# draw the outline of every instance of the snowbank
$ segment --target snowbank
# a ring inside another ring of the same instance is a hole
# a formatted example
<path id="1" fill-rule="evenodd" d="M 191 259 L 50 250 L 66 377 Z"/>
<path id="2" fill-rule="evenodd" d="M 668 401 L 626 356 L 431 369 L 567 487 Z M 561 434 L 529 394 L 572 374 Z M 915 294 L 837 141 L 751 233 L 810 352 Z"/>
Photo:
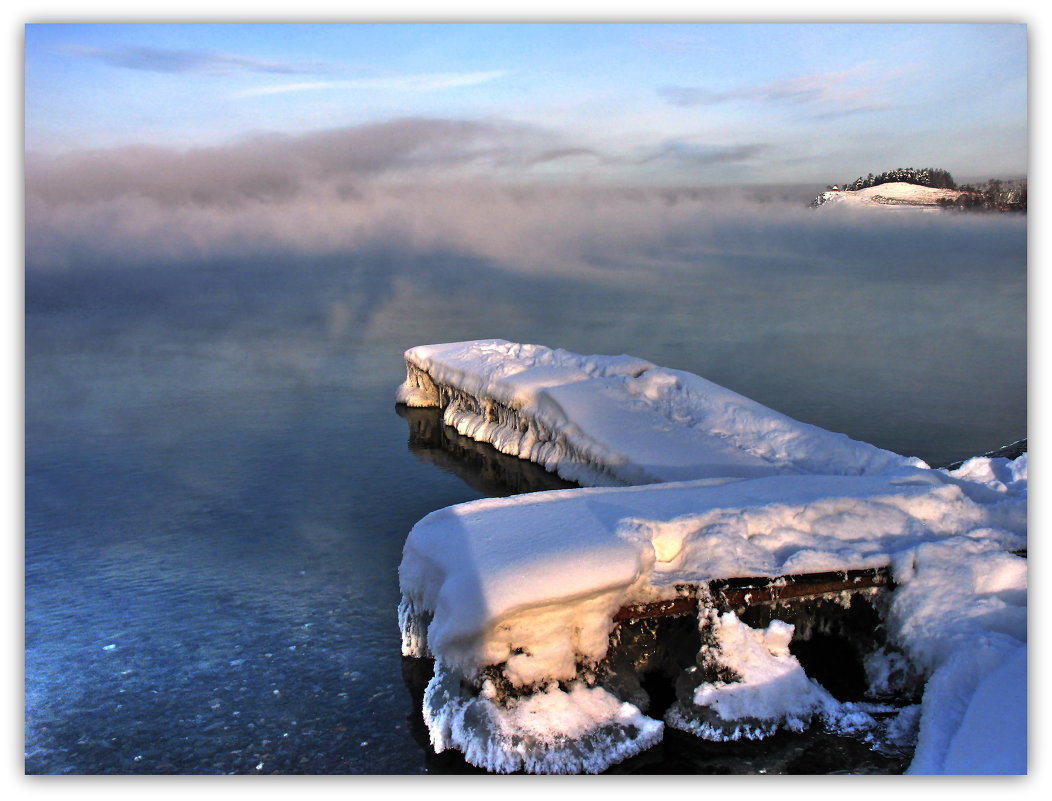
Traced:
<path id="1" fill-rule="evenodd" d="M 494 445 L 501 452 L 533 461 L 568 480 L 591 486 L 632 485 L 717 477 L 753 477 L 778 474 L 879 474 L 903 466 L 925 467 L 923 463 L 793 419 L 698 376 L 661 367 L 631 356 L 584 356 L 557 349 L 493 339 L 416 347 L 406 351 L 407 377 L 397 394 L 398 401 L 411 406 L 444 407 L 444 421 L 463 435 Z"/>
<path id="2" fill-rule="evenodd" d="M 890 639 L 902 648 L 913 665 L 929 678 L 924 693 L 919 734 L 911 773 L 1026 773 L 1026 749 L 1027 559 L 1006 552 L 1001 531 L 977 529 L 964 536 L 926 544 L 899 555 L 894 566 L 897 588 L 886 618 Z M 1025 465 L 1026 455 L 1017 460 Z"/>
<path id="3" fill-rule="evenodd" d="M 407 352 L 408 373 L 399 401 L 445 407 L 448 421 L 563 474 L 563 459 L 574 465 L 576 480 L 652 482 L 630 487 L 598 486 L 476 501 L 435 511 L 408 534 L 399 571 L 403 654 L 436 658 L 436 672 L 425 694 L 424 715 L 436 751 L 455 746 L 473 763 L 498 772 L 597 772 L 656 743 L 667 723 L 713 740 L 758 737 L 819 722 L 842 731 L 877 730 L 907 739 L 920 718 L 913 772 L 1018 772 L 1025 769 L 1025 694 L 1018 689 L 1025 672 L 1026 561 L 1009 551 L 1026 549 L 1027 459 L 973 458 L 954 471 L 940 470 L 792 420 L 700 378 L 628 357 L 587 357 L 499 340 L 420 347 Z M 740 577 L 776 577 L 890 566 L 897 585 L 887 614 L 888 648 L 867 660 L 874 697 L 894 691 L 904 672 L 927 683 L 920 708 L 911 707 L 890 723 L 879 724 L 862 706 L 839 703 L 807 675 L 788 650 L 793 627 L 776 620 L 765 629 L 751 629 L 730 613 L 718 617 L 705 602 L 708 581 Z M 663 722 L 647 716 L 603 677 L 616 612 L 625 606 L 675 599 L 687 591 L 699 597 L 702 650 Z M 979 748 L 990 708 L 1004 709 L 1002 749 Z M 689 481 L 652 483 L 685 474 L 698 476 Z"/>

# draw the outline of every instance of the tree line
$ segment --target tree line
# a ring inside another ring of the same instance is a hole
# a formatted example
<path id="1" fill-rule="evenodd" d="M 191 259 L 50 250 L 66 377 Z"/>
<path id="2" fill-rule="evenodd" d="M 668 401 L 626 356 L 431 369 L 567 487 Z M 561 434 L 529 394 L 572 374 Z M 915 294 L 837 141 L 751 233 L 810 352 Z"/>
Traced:
<path id="1" fill-rule="evenodd" d="M 968 184 L 957 187 L 961 193 L 955 198 L 941 198 L 937 204 L 946 208 L 962 210 L 1012 212 L 1027 212 L 1027 179 L 1008 180 L 992 179 L 984 183 L 976 185 Z"/>
<path id="2" fill-rule="evenodd" d="M 919 169 L 911 167 L 893 169 L 877 175 L 870 173 L 864 178 L 860 176 L 854 181 L 843 184 L 841 187 L 849 192 L 893 182 L 903 182 L 927 187 L 949 189 L 958 189 L 950 173 L 945 170 L 931 167 Z M 831 185 L 826 189 L 832 189 Z"/>

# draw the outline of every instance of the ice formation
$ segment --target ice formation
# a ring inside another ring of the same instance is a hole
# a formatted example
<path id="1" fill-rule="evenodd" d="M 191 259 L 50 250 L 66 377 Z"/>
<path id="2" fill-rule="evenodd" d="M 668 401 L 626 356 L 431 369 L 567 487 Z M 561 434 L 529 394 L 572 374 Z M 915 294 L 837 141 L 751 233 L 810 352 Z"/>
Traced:
<path id="1" fill-rule="evenodd" d="M 464 688 L 459 671 L 450 670 L 438 659 L 434 675 L 425 692 L 423 714 L 436 752 L 452 746 L 462 751 L 469 762 L 503 774 L 521 770 L 533 773 L 565 774 L 596 773 L 661 741 L 664 724 L 643 715 L 638 708 L 602 688 L 575 681 L 564 690 L 554 680 L 519 698 L 500 698 L 492 680 L 484 680 L 478 693 Z"/>
<path id="2" fill-rule="evenodd" d="M 545 348 L 489 340 L 411 349 L 400 401 L 445 406 L 447 423 L 586 484 L 637 483 L 633 486 L 597 486 L 476 501 L 436 511 L 418 522 L 406 540 L 399 572 L 402 597 L 399 612 L 404 655 L 435 657 L 437 669 L 424 698 L 424 716 L 436 751 L 455 746 L 473 763 L 499 772 L 597 772 L 660 741 L 665 723 L 714 740 L 766 736 L 781 728 L 799 730 L 815 720 L 841 731 L 879 728 L 864 706 L 840 703 L 806 674 L 788 649 L 793 627 L 776 619 L 763 629 L 749 628 L 731 612 L 718 616 L 705 602 L 707 583 L 717 579 L 783 576 L 890 566 L 897 584 L 886 616 L 890 649 L 867 662 L 875 694 L 892 691 L 904 672 L 926 683 L 922 703 L 883 727 L 899 738 L 918 737 L 913 772 L 1025 772 L 1025 559 L 1010 553 L 1026 549 L 1027 459 L 975 458 L 954 471 L 940 470 L 792 420 L 704 380 L 627 357 L 586 357 Z M 677 598 L 686 591 L 699 597 L 701 645 L 696 664 L 677 681 L 677 701 L 661 721 L 647 716 L 644 701 L 612 680 L 604 669 L 619 608 Z M 986 712 L 996 705 L 1010 711 L 1001 751 L 977 748 Z"/>

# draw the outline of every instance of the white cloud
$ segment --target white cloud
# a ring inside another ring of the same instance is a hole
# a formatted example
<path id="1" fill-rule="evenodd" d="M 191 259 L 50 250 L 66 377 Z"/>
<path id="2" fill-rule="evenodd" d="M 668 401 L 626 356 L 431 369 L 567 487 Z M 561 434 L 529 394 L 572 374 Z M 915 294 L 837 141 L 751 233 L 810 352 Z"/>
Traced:
<path id="1" fill-rule="evenodd" d="M 58 50 L 75 56 L 96 60 L 113 67 L 149 72 L 199 74 L 218 76 L 238 72 L 249 72 L 287 74 L 324 72 L 332 69 L 331 65 L 322 62 L 298 63 L 260 59 L 234 54 L 192 49 L 173 49 L 146 47 L 99 48 L 76 45 L 68 45 Z"/>
<path id="2" fill-rule="evenodd" d="M 768 103 L 807 107 L 824 117 L 836 116 L 887 108 L 894 93 L 895 83 L 909 68 L 901 66 L 896 69 L 880 71 L 873 64 L 863 63 L 846 70 L 797 76 L 767 83 L 740 87 L 726 91 L 715 91 L 696 86 L 665 86 L 658 91 L 672 105 L 684 107 L 713 105 L 735 102 Z"/>
<path id="3" fill-rule="evenodd" d="M 481 84 L 498 79 L 506 75 L 506 71 L 481 71 L 466 73 L 429 73 L 349 80 L 350 81 L 331 81 L 285 84 L 253 88 L 237 93 L 234 97 L 241 98 L 329 88 L 334 89 L 367 90 L 402 92 L 429 92 Z"/>
<path id="4" fill-rule="evenodd" d="M 334 83 L 330 81 L 323 81 L 319 82 L 311 82 L 258 87 L 251 89 L 245 90 L 234 95 L 235 98 L 242 98 L 287 93 L 310 90 L 328 88 L 334 86 Z"/>
<path id="5" fill-rule="evenodd" d="M 355 80 L 345 83 L 351 89 L 371 89 L 397 91 L 432 91 L 481 84 L 500 78 L 507 74 L 505 71 L 485 71 L 466 73 L 430 73 Z"/>

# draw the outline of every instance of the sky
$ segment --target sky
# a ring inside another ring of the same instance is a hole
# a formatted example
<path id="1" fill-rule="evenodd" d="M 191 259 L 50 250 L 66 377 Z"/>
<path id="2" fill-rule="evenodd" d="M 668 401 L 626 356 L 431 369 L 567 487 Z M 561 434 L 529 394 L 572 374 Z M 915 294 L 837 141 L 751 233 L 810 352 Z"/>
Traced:
<path id="1" fill-rule="evenodd" d="M 291 170 L 348 171 L 391 182 L 485 177 L 511 183 L 569 183 L 575 185 L 686 185 L 801 182 L 834 183 L 900 166 L 938 166 L 962 180 L 1023 176 L 1027 170 L 1027 26 L 1022 24 L 615 24 L 403 24 L 44 24 L 25 26 L 25 144 L 30 182 L 36 164 L 92 162 L 112 179 L 122 171 L 147 171 L 159 155 L 190 154 L 196 165 L 265 165 L 279 184 L 275 159 Z"/>

